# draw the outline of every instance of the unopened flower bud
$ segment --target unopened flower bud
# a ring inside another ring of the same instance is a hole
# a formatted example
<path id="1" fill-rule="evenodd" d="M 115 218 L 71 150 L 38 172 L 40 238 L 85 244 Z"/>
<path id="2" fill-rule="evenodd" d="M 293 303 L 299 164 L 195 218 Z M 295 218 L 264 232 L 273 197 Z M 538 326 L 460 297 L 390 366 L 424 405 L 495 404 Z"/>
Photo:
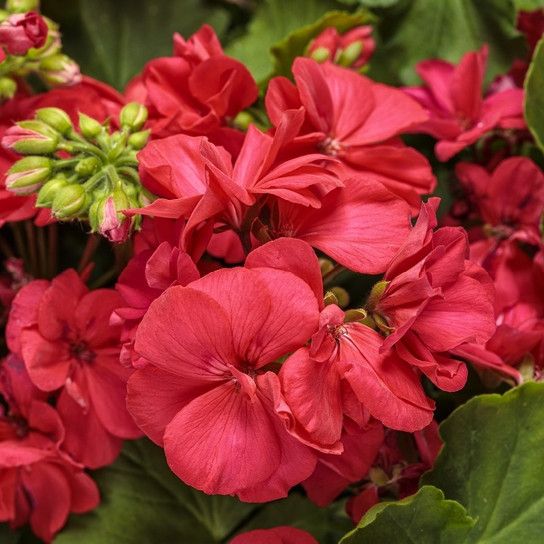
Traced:
<path id="1" fill-rule="evenodd" d="M 372 288 L 369 296 L 365 304 L 365 309 L 370 312 L 373 312 L 376 308 L 390 281 L 383 280 L 376 283 Z"/>
<path id="2" fill-rule="evenodd" d="M 255 122 L 254 118 L 249 112 L 243 111 L 237 114 L 233 120 L 232 125 L 235 128 L 242 131 L 247 131 L 250 124 Z"/>
<path id="3" fill-rule="evenodd" d="M 89 212 L 89 221 L 91 226 L 92 232 L 98 231 L 109 240 L 116 243 L 120 243 L 125 241 L 130 230 L 131 220 L 122 214 L 121 210 L 130 208 L 130 204 L 129 200 L 123 191 L 117 190 L 111 194 L 96 201 L 91 206 Z"/>
<path id="4" fill-rule="evenodd" d="M 31 10 L 25 13 L 18 13 L 11 15 L 4 21 L 0 25 L 0 42 L 5 47 L 8 54 L 15 55 L 25 55 L 30 48 L 37 48 L 41 47 L 45 44 L 48 30 L 47 24 L 41 16 Z"/>
<path id="5" fill-rule="evenodd" d="M 10 77 L 5 76 L 5 77 L 0 78 L 0 98 L 8 98 L 6 99 L 12 98 L 15 94 L 17 90 L 17 83 Z"/>
<path id="6" fill-rule="evenodd" d="M 120 124 L 122 128 L 126 128 L 132 131 L 139 131 L 145 123 L 148 117 L 148 112 L 146 107 L 136 102 L 132 102 L 123 107 L 120 113 L 119 118 Z"/>
<path id="7" fill-rule="evenodd" d="M 27 121 L 22 121 L 7 129 L 2 140 L 3 147 L 25 155 L 50 154 L 56 151 L 60 138 L 59 133 L 41 121 L 37 120 L 31 120 Z"/>
<path id="8" fill-rule="evenodd" d="M 341 66 L 347 67 L 351 67 L 356 62 L 363 50 L 363 43 L 360 41 L 350 43 L 347 48 L 340 51 L 340 53 L 336 59 L 336 63 Z"/>
<path id="9" fill-rule="evenodd" d="M 58 86 L 71 86 L 80 82 L 82 78 L 79 66 L 69 57 L 63 54 L 54 54 L 41 60 L 39 67 L 39 71 L 41 76 L 47 83 Z"/>
<path id="10" fill-rule="evenodd" d="M 92 118 L 82 113 L 79 113 L 79 128 L 81 133 L 85 138 L 89 139 L 93 139 L 101 133 L 104 127 L 99 122 Z"/>
<path id="11" fill-rule="evenodd" d="M 5 185 L 7 189 L 19 195 L 25 195 L 33 193 L 47 180 L 51 173 L 53 161 L 47 157 L 37 156 L 27 156 L 18 161 L 11 167 L 6 176 Z"/>
<path id="12" fill-rule="evenodd" d="M 97 170 L 101 164 L 99 160 L 95 157 L 88 157 L 80 160 L 77 164 L 75 168 L 76 173 L 83 177 L 89 177 L 93 175 Z"/>
<path id="13" fill-rule="evenodd" d="M 38 10 L 40 2 L 39 0 L 7 0 L 5 7 L 10 13 L 24 13 L 33 10 Z"/>
<path id="14" fill-rule="evenodd" d="M 75 218 L 79 215 L 84 212 L 89 202 L 89 200 L 83 187 L 78 184 L 70 184 L 57 193 L 53 200 L 52 207 L 52 215 L 58 219 L 67 220 Z"/>
<path id="15" fill-rule="evenodd" d="M 330 290 L 335 296 L 337 300 L 336 304 L 340 307 L 344 308 L 348 306 L 350 298 L 348 292 L 343 288 L 339 286 L 333 286 Z"/>
<path id="16" fill-rule="evenodd" d="M 40 188 L 36 204 L 37 207 L 51 207 L 56 196 L 60 192 L 66 187 L 67 187 L 69 183 L 65 178 L 57 177 L 48 181 Z"/>
<path id="17" fill-rule="evenodd" d="M 324 258 L 320 258 L 319 261 L 320 268 L 322 276 L 333 270 L 334 266 L 332 262 L 328 259 Z"/>
<path id="18" fill-rule="evenodd" d="M 317 61 L 317 62 L 321 63 L 331 59 L 331 51 L 330 51 L 325 47 L 318 47 L 310 53 L 310 57 Z"/>
<path id="19" fill-rule="evenodd" d="M 136 132 L 130 135 L 128 139 L 128 143 L 130 147 L 136 150 L 141 150 L 146 144 L 148 140 L 150 133 L 149 128 L 148 130 Z"/>
<path id="20" fill-rule="evenodd" d="M 68 114 L 62 109 L 54 107 L 47 107 L 45 108 L 41 108 L 36 111 L 36 118 L 40 120 L 63 135 L 67 135 L 73 131 L 73 127 L 72 122 Z"/>
<path id="21" fill-rule="evenodd" d="M 359 322 L 364 321 L 367 317 L 367 313 L 364 309 L 360 308 L 361 309 L 350 309 L 345 312 L 344 322 Z"/>

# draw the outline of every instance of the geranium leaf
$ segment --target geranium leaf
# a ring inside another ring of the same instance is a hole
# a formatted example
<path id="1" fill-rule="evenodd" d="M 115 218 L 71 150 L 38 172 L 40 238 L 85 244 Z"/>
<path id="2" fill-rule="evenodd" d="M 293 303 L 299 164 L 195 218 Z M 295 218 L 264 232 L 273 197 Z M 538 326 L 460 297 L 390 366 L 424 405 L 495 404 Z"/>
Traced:
<path id="1" fill-rule="evenodd" d="M 270 75 L 273 69 L 273 61 L 271 56 L 265 53 L 273 44 L 281 41 L 290 33 L 304 26 L 312 24 L 327 12 L 337 9 L 339 4 L 333 0 L 307 0 L 300 2 L 289 0 L 265 0 L 261 5 L 249 25 L 247 34 L 230 44 L 226 50 L 227 54 L 236 58 L 245 64 L 257 81 L 262 81 Z"/>
<path id="2" fill-rule="evenodd" d="M 186 542 L 207 544 L 221 542 L 257 509 L 259 505 L 242 503 L 233 497 L 217 496 L 210 497 L 183 484 L 170 470 L 165 461 L 163 451 L 146 439 L 126 443 L 120 456 L 114 464 L 93 473 L 101 492 L 101 503 L 97 509 L 86 514 L 71 516 L 68 524 L 54 540 L 54 544 L 140 544 L 144 542 Z"/>
<path id="3" fill-rule="evenodd" d="M 471 530 L 474 520 L 467 516 L 463 507 L 457 502 L 444 499 L 444 494 L 437 488 L 430 486 L 424 486 L 418 493 L 395 503 L 381 503 L 370 509 L 361 521 L 356 529 L 349 533 L 341 540 L 339 544 L 360 544 L 374 542 L 411 542 L 421 544 L 456 544 L 463 541 Z"/>
<path id="4" fill-rule="evenodd" d="M 524 56 L 524 41 L 515 28 L 516 11 L 512 1 L 479 0 L 477 3 L 470 0 L 442 0 L 438 3 L 434 0 L 404 0 L 394 5 L 383 13 L 379 28 L 383 42 L 377 49 L 371 61 L 370 76 L 393 85 L 415 85 L 419 83 L 418 77 L 414 69 L 416 63 L 424 59 L 438 58 L 457 63 L 465 52 L 479 49 L 483 43 L 488 43 L 490 53 L 486 81 L 488 82 L 497 75 L 508 70 L 514 58 Z"/>
<path id="5" fill-rule="evenodd" d="M 544 465 L 544 383 L 527 383 L 500 396 L 495 394 L 475 397 L 454 412 L 440 427 L 440 433 L 445 443 L 432 471 L 423 476 L 422 483 L 436 486 L 443 490 L 446 498 L 458 501 L 467 509 L 467 515 L 478 519 L 466 542 L 470 543 L 497 542 L 534 542 L 535 535 L 544 534 L 544 489 L 541 478 L 535 476 L 535 470 Z"/>
<path id="6" fill-rule="evenodd" d="M 366 542 L 399 542 L 471 544 L 514 542 L 535 542 L 535 536 L 544 533 L 544 487 L 540 478 L 535 477 L 535 469 L 544 466 L 544 383 L 531 382 L 511 390 L 503 395 L 489 394 L 475 397 L 456 410 L 439 426 L 444 445 L 436 461 L 434 469 L 423 476 L 420 482 L 423 486 L 417 494 L 395 503 L 382 503 L 369 510 L 355 530 L 345 536 L 340 544 L 362 544 Z"/>
<path id="7" fill-rule="evenodd" d="M 60 23 L 65 52 L 73 57 L 80 65 L 84 73 L 107 83 L 121 91 L 131 78 L 139 73 L 147 61 L 156 57 L 172 55 L 173 46 L 172 37 L 175 31 L 188 38 L 204 23 L 211 24 L 219 33 L 227 27 L 229 17 L 225 9 L 218 6 L 212 6 L 199 0 L 183 0 L 183 2 L 167 0 L 112 0 L 80 0 L 69 7 L 71 19 L 66 20 L 63 16 L 67 2 L 60 0 L 46 0 L 42 8 L 44 13 Z"/>
<path id="8" fill-rule="evenodd" d="M 525 115 L 529 128 L 540 148 L 544 151 L 544 97 L 542 90 L 544 87 L 544 40 L 541 39 L 535 50 L 533 57 L 525 82 L 525 101 L 524 105 Z"/>

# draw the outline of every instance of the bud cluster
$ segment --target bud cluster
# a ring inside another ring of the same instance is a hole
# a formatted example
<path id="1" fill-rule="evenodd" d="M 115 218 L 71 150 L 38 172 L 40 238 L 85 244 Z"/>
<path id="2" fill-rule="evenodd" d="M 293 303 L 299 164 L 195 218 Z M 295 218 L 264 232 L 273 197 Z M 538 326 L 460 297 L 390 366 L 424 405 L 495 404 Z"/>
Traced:
<path id="1" fill-rule="evenodd" d="M 68 86 L 78 83 L 81 79 L 79 67 L 73 60 L 61 52 L 61 40 L 57 24 L 51 20 L 38 14 L 39 0 L 32 0 L 16 1 L 8 0 L 4 10 L 0 10 L 0 100 L 13 97 L 17 90 L 17 79 L 25 77 L 32 73 L 36 73 L 46 84 L 53 86 Z"/>
<path id="2" fill-rule="evenodd" d="M 102 123 L 82 113 L 79 114 L 79 132 L 75 130 L 69 115 L 59 108 L 49 107 L 37 110 L 35 119 L 22 121 L 7 130 L 2 141 L 4 148 L 26 155 L 12 166 L 6 177 L 6 188 L 19 195 L 38 194 L 36 206 L 51 208 L 52 215 L 59 221 L 81 220 L 90 222 L 91 232 L 99 232 L 113 242 L 123 242 L 133 228 L 139 229 L 140 215 L 128 220 L 121 210 L 141 207 L 149 201 L 138 175 L 136 154 L 145 144 L 149 134 L 149 130 L 141 130 L 147 119 L 147 109 L 138 103 L 130 103 L 121 110 L 119 118 L 120 130 L 110 134 L 108 121 Z"/>
<path id="3" fill-rule="evenodd" d="M 358 26 L 341 34 L 333 27 L 328 27 L 315 38 L 308 46 L 307 55 L 319 62 L 331 61 L 335 64 L 356 70 L 361 72 L 365 71 L 367 65 L 375 49 L 375 42 L 372 36 L 372 26 L 368 25 Z"/>

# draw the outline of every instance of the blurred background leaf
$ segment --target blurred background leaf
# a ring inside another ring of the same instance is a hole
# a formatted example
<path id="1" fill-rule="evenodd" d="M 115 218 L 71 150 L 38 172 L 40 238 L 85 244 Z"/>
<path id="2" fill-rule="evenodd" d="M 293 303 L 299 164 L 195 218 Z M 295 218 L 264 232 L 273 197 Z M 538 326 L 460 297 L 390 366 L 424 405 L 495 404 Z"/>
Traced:
<path id="1" fill-rule="evenodd" d="M 172 37 L 175 31 L 187 38 L 200 28 L 202 24 L 207 23 L 214 27 L 221 39 L 230 22 L 229 12 L 223 5 L 202 0 L 185 0 L 181 1 L 163 0 L 77 0 L 69 2 L 62 0 L 42 0 L 41 12 L 59 23 L 63 38 L 64 52 L 76 60 L 85 74 L 105 82 L 122 91 L 129 80 L 140 72 L 147 61 L 153 58 L 172 55 Z"/>
<path id="2" fill-rule="evenodd" d="M 420 83 L 414 68 L 416 63 L 424 59 L 438 58 L 457 63 L 465 52 L 478 49 L 486 42 L 490 50 L 486 80 L 488 84 L 496 75 L 507 72 L 515 57 L 523 58 L 526 51 L 524 41 L 516 29 L 516 10 L 512 0 L 477 0 L 439 0 L 400 0 L 391 7 L 377 11 L 381 19 L 378 28 L 381 40 L 371 61 L 369 76 L 392 85 L 415 85 Z"/>

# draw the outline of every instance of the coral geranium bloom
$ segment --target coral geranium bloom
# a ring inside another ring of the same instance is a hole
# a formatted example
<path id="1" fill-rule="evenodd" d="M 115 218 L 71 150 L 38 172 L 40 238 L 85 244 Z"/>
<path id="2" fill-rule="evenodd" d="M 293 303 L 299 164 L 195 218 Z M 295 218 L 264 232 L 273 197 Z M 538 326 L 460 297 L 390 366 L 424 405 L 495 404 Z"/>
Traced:
<path id="1" fill-rule="evenodd" d="M 128 385 L 128 406 L 135 420 L 152 440 L 164 446 L 167 460 L 172 470 L 186 483 L 209 494 L 237 494 L 242 500 L 258 502 L 272 500 L 286 495 L 289 488 L 308 477 L 315 467 L 316 459 L 314 452 L 288 433 L 282 420 L 274 410 L 282 401 L 278 376 L 264 367 L 308 341 L 317 326 L 318 302 L 312 290 L 302 279 L 288 272 L 264 267 L 250 270 L 246 268 L 223 269 L 212 273 L 184 287 L 174 285 L 152 303 L 137 332 L 135 349 L 151 363 L 136 371 Z"/>

